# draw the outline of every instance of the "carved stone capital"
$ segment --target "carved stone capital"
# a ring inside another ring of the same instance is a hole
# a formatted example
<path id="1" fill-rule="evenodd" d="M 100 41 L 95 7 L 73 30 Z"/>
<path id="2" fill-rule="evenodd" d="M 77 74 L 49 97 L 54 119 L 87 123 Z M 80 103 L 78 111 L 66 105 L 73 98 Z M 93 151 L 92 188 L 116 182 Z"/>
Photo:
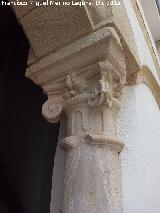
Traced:
<path id="1" fill-rule="evenodd" d="M 44 91 L 48 96 L 48 101 L 42 106 L 42 114 L 48 121 L 54 123 L 59 121 L 62 112 L 65 113 L 69 106 L 81 103 L 88 103 L 89 106 L 97 108 L 100 107 L 105 106 L 116 112 L 118 112 L 120 106 L 119 101 L 123 88 L 126 82 L 126 64 L 123 49 L 116 33 L 113 28 L 107 27 L 84 37 L 68 46 L 61 49 L 55 53 L 53 53 L 34 64 L 27 69 L 26 76 L 42 87 Z"/>
<path id="2" fill-rule="evenodd" d="M 59 144 L 65 152 L 65 164 L 63 192 L 61 210 L 64 213 L 80 213 L 84 212 L 91 213 L 100 213 L 104 212 L 113 213 L 122 213 L 121 193 L 119 152 L 123 149 L 123 144 L 116 135 L 116 115 L 120 108 L 120 100 L 123 88 L 126 83 L 126 63 L 121 44 L 118 36 L 112 28 L 103 28 L 103 29 L 93 33 L 63 48 L 55 53 L 50 55 L 28 68 L 26 76 L 30 78 L 37 84 L 41 86 L 48 97 L 42 108 L 42 114 L 49 122 L 54 123 L 60 120 L 62 113 L 66 114 L 67 120 L 67 135 Z"/>
<path id="3" fill-rule="evenodd" d="M 69 108 L 74 106 L 71 105 L 86 104 L 93 108 L 96 108 L 104 106 L 109 108 L 113 110 L 114 112 L 118 112 L 120 108 L 120 99 L 123 88 L 125 84 L 125 79 L 126 75 L 125 71 L 119 74 L 107 60 L 106 61 L 100 62 L 86 68 L 81 75 L 83 77 L 77 77 L 75 73 L 71 73 L 67 75 L 64 79 L 63 83 L 63 88 L 56 93 L 50 95 L 47 101 L 42 108 L 42 113 L 46 120 L 52 123 L 59 122 L 61 113 L 67 111 L 65 110 Z M 96 74 L 95 79 L 90 79 L 92 68 L 94 69 L 98 68 Z M 88 78 L 86 79 L 82 78 L 88 73 Z"/>

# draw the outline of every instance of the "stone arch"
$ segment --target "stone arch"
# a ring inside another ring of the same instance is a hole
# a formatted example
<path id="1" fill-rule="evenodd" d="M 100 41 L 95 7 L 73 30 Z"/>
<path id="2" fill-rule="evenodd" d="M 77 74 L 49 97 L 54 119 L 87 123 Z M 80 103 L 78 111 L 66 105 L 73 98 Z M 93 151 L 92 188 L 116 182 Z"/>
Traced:
<path id="1" fill-rule="evenodd" d="M 152 93 L 154 96 L 160 108 L 160 84 L 154 76 L 149 68 L 145 65 L 143 65 L 137 77 L 137 82 L 139 83 L 143 82 L 151 89 Z"/>

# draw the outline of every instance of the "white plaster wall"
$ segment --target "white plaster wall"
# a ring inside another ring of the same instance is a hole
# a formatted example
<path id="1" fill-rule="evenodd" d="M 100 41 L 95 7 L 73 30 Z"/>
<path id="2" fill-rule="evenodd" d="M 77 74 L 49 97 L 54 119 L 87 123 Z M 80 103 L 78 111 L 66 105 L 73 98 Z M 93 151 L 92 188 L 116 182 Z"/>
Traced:
<path id="1" fill-rule="evenodd" d="M 160 208 L 160 186 L 159 182 L 160 178 L 160 112 L 158 105 L 151 92 L 149 88 L 144 84 L 139 84 L 139 85 L 130 87 L 126 87 L 124 91 L 124 95 L 122 101 L 122 108 L 119 114 L 118 119 L 117 126 L 119 135 L 122 139 L 125 144 L 125 148 L 121 154 L 122 162 L 122 177 L 123 193 L 124 209 L 124 213 L 158 213 Z"/>
<path id="2" fill-rule="evenodd" d="M 133 8 L 130 0 L 124 0 L 124 2 L 127 12 L 132 28 L 135 39 L 136 45 L 137 47 L 137 51 L 140 59 L 141 65 L 146 65 L 152 72 L 155 77 L 159 83 L 160 85 L 160 82 L 156 68 L 152 59 L 152 57 L 149 49 L 147 45 L 147 43 L 145 39 L 142 31 L 136 16 L 135 12 Z M 149 0 L 148 0 L 146 1 L 151 1 Z M 153 11 L 152 11 L 150 12 L 155 12 Z"/>
<path id="3" fill-rule="evenodd" d="M 156 27 L 160 25 L 160 17 L 157 9 L 156 2 L 154 1 L 147 1 L 146 3 L 146 0 L 138 0 L 137 2 L 141 12 L 145 25 L 146 28 L 150 37 L 154 52 L 157 58 L 159 64 L 160 64 L 160 60 L 158 52 L 156 45 L 156 40 L 157 42 L 160 38 L 160 28 L 158 28 Z"/>

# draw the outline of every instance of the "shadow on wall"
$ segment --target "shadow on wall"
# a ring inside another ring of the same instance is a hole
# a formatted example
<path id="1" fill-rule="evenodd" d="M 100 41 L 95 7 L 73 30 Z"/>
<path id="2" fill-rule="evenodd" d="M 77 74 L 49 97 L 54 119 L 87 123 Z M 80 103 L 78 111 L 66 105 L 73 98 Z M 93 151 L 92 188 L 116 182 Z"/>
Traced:
<path id="1" fill-rule="evenodd" d="M 47 97 L 42 93 L 41 89 L 34 85 L 30 80 L 26 79 L 24 74 L 26 69 L 26 65 L 29 48 L 28 42 L 21 28 L 11 10 L 8 6 L 0 7 L 0 90 L 0 133 L 1 137 L 0 142 L 0 213 L 50 213 L 50 198 L 53 164 L 54 156 L 57 143 L 57 140 L 59 125 L 52 125 L 47 123 L 42 117 L 41 112 L 41 108 Z"/>

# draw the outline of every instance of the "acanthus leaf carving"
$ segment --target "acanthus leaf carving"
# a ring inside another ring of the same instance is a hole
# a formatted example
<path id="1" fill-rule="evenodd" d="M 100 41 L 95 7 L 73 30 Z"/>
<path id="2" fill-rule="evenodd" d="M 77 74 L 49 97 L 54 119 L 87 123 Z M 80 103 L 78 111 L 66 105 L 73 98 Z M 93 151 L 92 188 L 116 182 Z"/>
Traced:
<path id="1" fill-rule="evenodd" d="M 91 88 L 89 92 L 88 100 L 88 104 L 92 107 L 97 107 L 103 104 L 107 105 L 109 107 L 113 106 L 112 105 L 112 100 L 113 98 L 112 94 L 111 87 L 108 81 L 106 81 L 106 82 L 101 80 L 96 83 L 95 87 Z"/>
<path id="2" fill-rule="evenodd" d="M 75 75 L 75 73 L 70 73 L 72 74 L 68 74 L 66 77 L 66 85 L 70 91 L 69 92 L 71 97 L 74 96 L 75 96 L 82 93 L 86 88 L 87 86 L 87 82 L 83 79 L 80 78 Z"/>
<path id="3" fill-rule="evenodd" d="M 77 74 L 73 72 L 68 74 L 64 79 L 59 85 L 63 85 L 65 86 L 57 87 L 59 91 L 55 90 L 49 97 L 48 101 L 43 105 L 42 109 L 42 113 L 46 120 L 52 123 L 55 123 L 59 121 L 60 116 L 62 112 L 65 107 L 66 103 L 71 103 L 74 101 L 82 100 L 82 99 L 88 103 L 90 107 L 99 107 L 103 105 L 109 108 L 115 109 L 117 112 L 119 108 L 119 99 L 121 95 L 123 88 L 125 84 L 125 76 L 126 78 L 125 71 L 117 71 L 109 61 L 102 61 L 95 64 L 97 74 L 98 74 L 96 78 L 91 81 L 89 76 L 87 79 L 83 78 L 88 71 L 88 76 L 92 75 L 92 70 L 86 70 L 86 72 L 77 75 Z M 79 98 L 83 96 L 85 98 Z M 54 87 L 56 88 L 56 83 Z M 70 100 L 72 102 L 67 102 Z"/>
<path id="4" fill-rule="evenodd" d="M 126 72 L 124 71 L 118 72 L 109 61 L 104 61 L 106 62 L 99 62 L 100 69 L 101 73 L 101 80 L 95 83 L 94 87 L 93 87 L 89 90 L 88 103 L 91 107 L 97 107 L 101 105 L 105 105 L 110 108 L 113 106 L 113 103 L 118 102 L 120 97 L 122 93 L 122 91 L 126 81 Z"/>

